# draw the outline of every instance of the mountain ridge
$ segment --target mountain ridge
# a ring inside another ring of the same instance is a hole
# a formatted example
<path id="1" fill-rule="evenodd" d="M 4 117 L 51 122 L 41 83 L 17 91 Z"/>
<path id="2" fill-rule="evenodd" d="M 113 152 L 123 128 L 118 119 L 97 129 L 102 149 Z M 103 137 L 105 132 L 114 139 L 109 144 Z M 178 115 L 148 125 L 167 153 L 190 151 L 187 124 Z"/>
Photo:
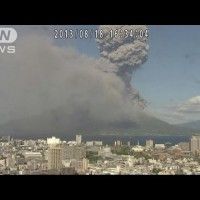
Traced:
<path id="1" fill-rule="evenodd" d="M 196 120 L 196 121 L 187 122 L 185 123 L 177 124 L 177 126 L 185 128 L 191 128 L 195 129 L 200 132 L 200 120 Z"/>
<path id="2" fill-rule="evenodd" d="M 19 135 L 30 136 L 32 135 L 37 136 L 50 136 L 54 135 L 58 136 L 69 135 L 75 135 L 79 133 L 84 134 L 88 134 L 111 135 L 113 134 L 118 135 L 180 135 L 190 135 L 194 134 L 196 130 L 192 128 L 183 127 L 175 125 L 170 124 L 154 117 L 149 115 L 144 114 L 140 114 L 135 122 L 130 121 L 114 122 L 113 123 L 99 122 L 98 123 L 87 117 L 83 114 L 83 116 L 76 116 L 72 116 L 71 121 L 65 121 L 66 117 L 64 110 L 61 109 L 59 110 L 50 111 L 41 115 L 36 116 L 32 116 L 28 118 L 24 119 L 18 119 L 10 121 L 4 124 L 0 125 L 0 135 L 6 135 L 21 136 Z M 80 120 L 80 126 L 78 127 L 73 124 L 73 120 Z"/>

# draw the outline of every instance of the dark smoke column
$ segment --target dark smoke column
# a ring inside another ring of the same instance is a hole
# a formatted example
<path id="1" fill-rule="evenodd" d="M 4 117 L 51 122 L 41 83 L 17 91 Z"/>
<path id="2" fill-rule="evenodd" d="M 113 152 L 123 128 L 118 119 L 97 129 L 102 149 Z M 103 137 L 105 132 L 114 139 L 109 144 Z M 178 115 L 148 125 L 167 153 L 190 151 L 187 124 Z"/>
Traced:
<path id="1" fill-rule="evenodd" d="M 100 54 L 102 59 L 111 63 L 107 68 L 101 69 L 106 72 L 114 73 L 120 77 L 124 81 L 126 88 L 127 95 L 133 100 L 138 103 L 141 107 L 145 107 L 145 102 L 139 95 L 136 89 L 131 86 L 131 82 L 132 76 L 134 71 L 142 65 L 147 59 L 149 47 L 147 37 L 133 37 L 131 36 L 125 37 L 125 33 L 132 33 L 132 35 L 141 31 L 142 29 L 144 33 L 146 29 L 147 31 L 147 26 L 143 25 L 100 25 L 98 29 L 103 31 L 104 37 L 97 39 L 98 47 L 99 45 Z M 110 33 L 111 29 L 113 31 L 118 30 L 122 33 L 121 37 L 110 37 Z"/>

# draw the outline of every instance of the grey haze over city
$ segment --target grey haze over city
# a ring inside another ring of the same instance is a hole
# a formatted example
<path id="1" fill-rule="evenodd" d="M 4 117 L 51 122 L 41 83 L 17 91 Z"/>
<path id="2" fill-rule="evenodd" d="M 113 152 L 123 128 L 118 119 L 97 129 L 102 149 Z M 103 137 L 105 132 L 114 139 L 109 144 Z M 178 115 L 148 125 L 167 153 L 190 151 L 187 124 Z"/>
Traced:
<path id="1" fill-rule="evenodd" d="M 124 39 L 126 38 L 111 39 L 107 36 L 103 39 L 97 39 L 96 42 L 99 50 L 100 58 L 95 58 L 79 52 L 75 49 L 71 47 L 62 47 L 54 44 L 53 40 L 43 34 L 29 32 L 17 40 L 16 45 L 17 49 L 15 55 L 0 55 L 0 124 L 1 130 L 0 134 L 18 134 L 35 135 L 43 133 L 55 134 L 76 134 L 78 131 L 90 133 L 94 131 L 100 130 L 104 131 L 109 130 L 127 129 L 136 128 L 143 121 L 147 121 L 153 117 L 145 110 L 146 104 L 140 93 L 131 83 L 131 79 L 138 75 L 136 71 L 148 58 L 149 45 L 147 38 L 134 38 Z M 114 28 L 129 29 L 145 29 L 148 27 L 143 25 L 139 26 L 100 26 L 99 28 L 108 33 L 110 29 Z"/>
<path id="2" fill-rule="evenodd" d="M 43 35 L 33 34 L 24 35 L 17 43 L 17 50 L 15 55 L 1 55 L 0 66 L 0 90 L 1 94 L 0 105 L 0 118 L 1 124 L 9 123 L 12 126 L 13 121 L 13 126 L 8 129 L 15 131 L 15 129 L 29 129 L 26 124 L 21 124 L 15 127 L 15 120 L 27 120 L 33 117 L 38 118 L 42 121 L 33 125 L 30 129 L 34 128 L 34 133 L 51 130 L 56 131 L 56 127 L 63 128 L 63 132 L 82 130 L 94 130 L 98 128 L 110 126 L 124 126 L 129 125 L 133 126 L 137 119 L 137 115 L 143 110 L 138 106 L 139 98 L 139 93 L 131 86 L 130 82 L 134 69 L 137 68 L 146 60 L 148 52 L 148 45 L 146 39 L 137 39 L 127 40 L 123 39 L 115 40 L 109 40 L 108 36 L 103 40 L 97 41 L 102 57 L 99 59 L 92 58 L 82 54 L 71 48 L 61 48 L 53 44 L 48 38 Z M 130 28 L 135 29 L 141 26 L 116 26 L 115 28 Z M 109 29 L 114 28 L 111 26 L 100 26 L 101 29 Z M 144 25 L 140 28 L 147 28 Z M 130 98 L 128 93 L 132 93 Z"/>

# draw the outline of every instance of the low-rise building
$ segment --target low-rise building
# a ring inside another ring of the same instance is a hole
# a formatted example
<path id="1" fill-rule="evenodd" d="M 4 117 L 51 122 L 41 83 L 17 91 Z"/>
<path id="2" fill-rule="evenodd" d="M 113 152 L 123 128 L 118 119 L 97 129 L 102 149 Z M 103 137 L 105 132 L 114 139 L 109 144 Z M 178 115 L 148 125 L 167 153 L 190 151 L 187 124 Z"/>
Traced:
<path id="1" fill-rule="evenodd" d="M 155 149 L 160 149 L 161 150 L 165 149 L 165 144 L 155 144 Z"/>
<path id="2" fill-rule="evenodd" d="M 39 152 L 35 152 L 27 151 L 23 153 L 23 154 L 26 160 L 27 159 L 37 159 L 35 158 L 40 159 L 42 158 L 42 154 Z"/>

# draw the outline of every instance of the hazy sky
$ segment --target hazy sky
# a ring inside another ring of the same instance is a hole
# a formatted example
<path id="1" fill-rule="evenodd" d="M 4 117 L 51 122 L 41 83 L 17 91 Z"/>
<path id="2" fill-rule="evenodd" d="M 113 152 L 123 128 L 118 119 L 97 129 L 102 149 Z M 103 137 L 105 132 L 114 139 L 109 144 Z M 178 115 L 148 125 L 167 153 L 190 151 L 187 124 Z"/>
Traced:
<path id="1" fill-rule="evenodd" d="M 148 103 L 148 109 L 155 115 L 171 123 L 177 123 L 195 120 L 200 120 L 200 26 L 169 26 L 157 25 L 155 26 L 149 26 L 149 56 L 147 62 L 138 70 L 135 73 L 132 80 L 132 84 L 136 87 L 142 97 L 146 99 Z M 77 50 L 82 54 L 86 54 L 90 57 L 99 58 L 99 52 L 96 43 L 94 39 L 83 39 L 61 40 L 56 40 L 53 38 L 54 34 L 53 30 L 56 28 L 66 28 L 66 26 L 43 26 L 21 27 L 17 27 L 19 38 L 23 39 L 23 35 L 30 34 L 34 34 L 38 33 L 42 35 L 47 35 L 53 41 L 55 45 L 65 48 L 66 47 L 71 47 Z M 99 26 L 73 26 L 73 28 L 82 29 L 80 28 L 88 29 L 92 28 L 94 29 Z"/>
<path id="2" fill-rule="evenodd" d="M 150 26 L 150 35 L 149 42 L 150 48 L 148 61 L 143 65 L 143 69 L 138 70 L 133 81 L 141 93 L 150 103 L 149 107 L 153 110 L 159 112 L 163 118 L 171 122 L 174 122 L 200 119 L 199 112 L 194 112 L 194 110 L 198 111 L 200 107 L 200 75 L 200 26 Z M 180 112 L 180 109 L 185 106 L 188 108 L 186 112 Z M 192 102 L 192 97 L 196 97 L 197 102 Z"/>
<path id="3" fill-rule="evenodd" d="M 194 112 L 194 110 L 198 111 L 200 107 L 200 30 L 200 26 L 158 25 L 156 26 L 149 26 L 149 44 L 150 48 L 149 53 L 149 57 L 147 61 L 134 75 L 132 82 L 139 91 L 142 96 L 149 102 L 148 109 L 163 119 L 168 121 L 171 123 L 176 123 L 200 119 L 200 112 Z M 94 40 L 71 40 L 69 44 L 81 52 L 98 58 L 99 54 L 96 44 Z M 181 108 L 187 105 L 188 110 L 184 112 L 180 112 Z M 191 98 L 196 98 L 197 101 L 194 106 L 191 102 Z M 79 28 L 96 28 L 92 26 L 85 27 L 83 26 Z M 58 41 L 59 45 L 63 45 L 63 41 Z M 193 110 L 189 110 L 191 106 Z"/>

